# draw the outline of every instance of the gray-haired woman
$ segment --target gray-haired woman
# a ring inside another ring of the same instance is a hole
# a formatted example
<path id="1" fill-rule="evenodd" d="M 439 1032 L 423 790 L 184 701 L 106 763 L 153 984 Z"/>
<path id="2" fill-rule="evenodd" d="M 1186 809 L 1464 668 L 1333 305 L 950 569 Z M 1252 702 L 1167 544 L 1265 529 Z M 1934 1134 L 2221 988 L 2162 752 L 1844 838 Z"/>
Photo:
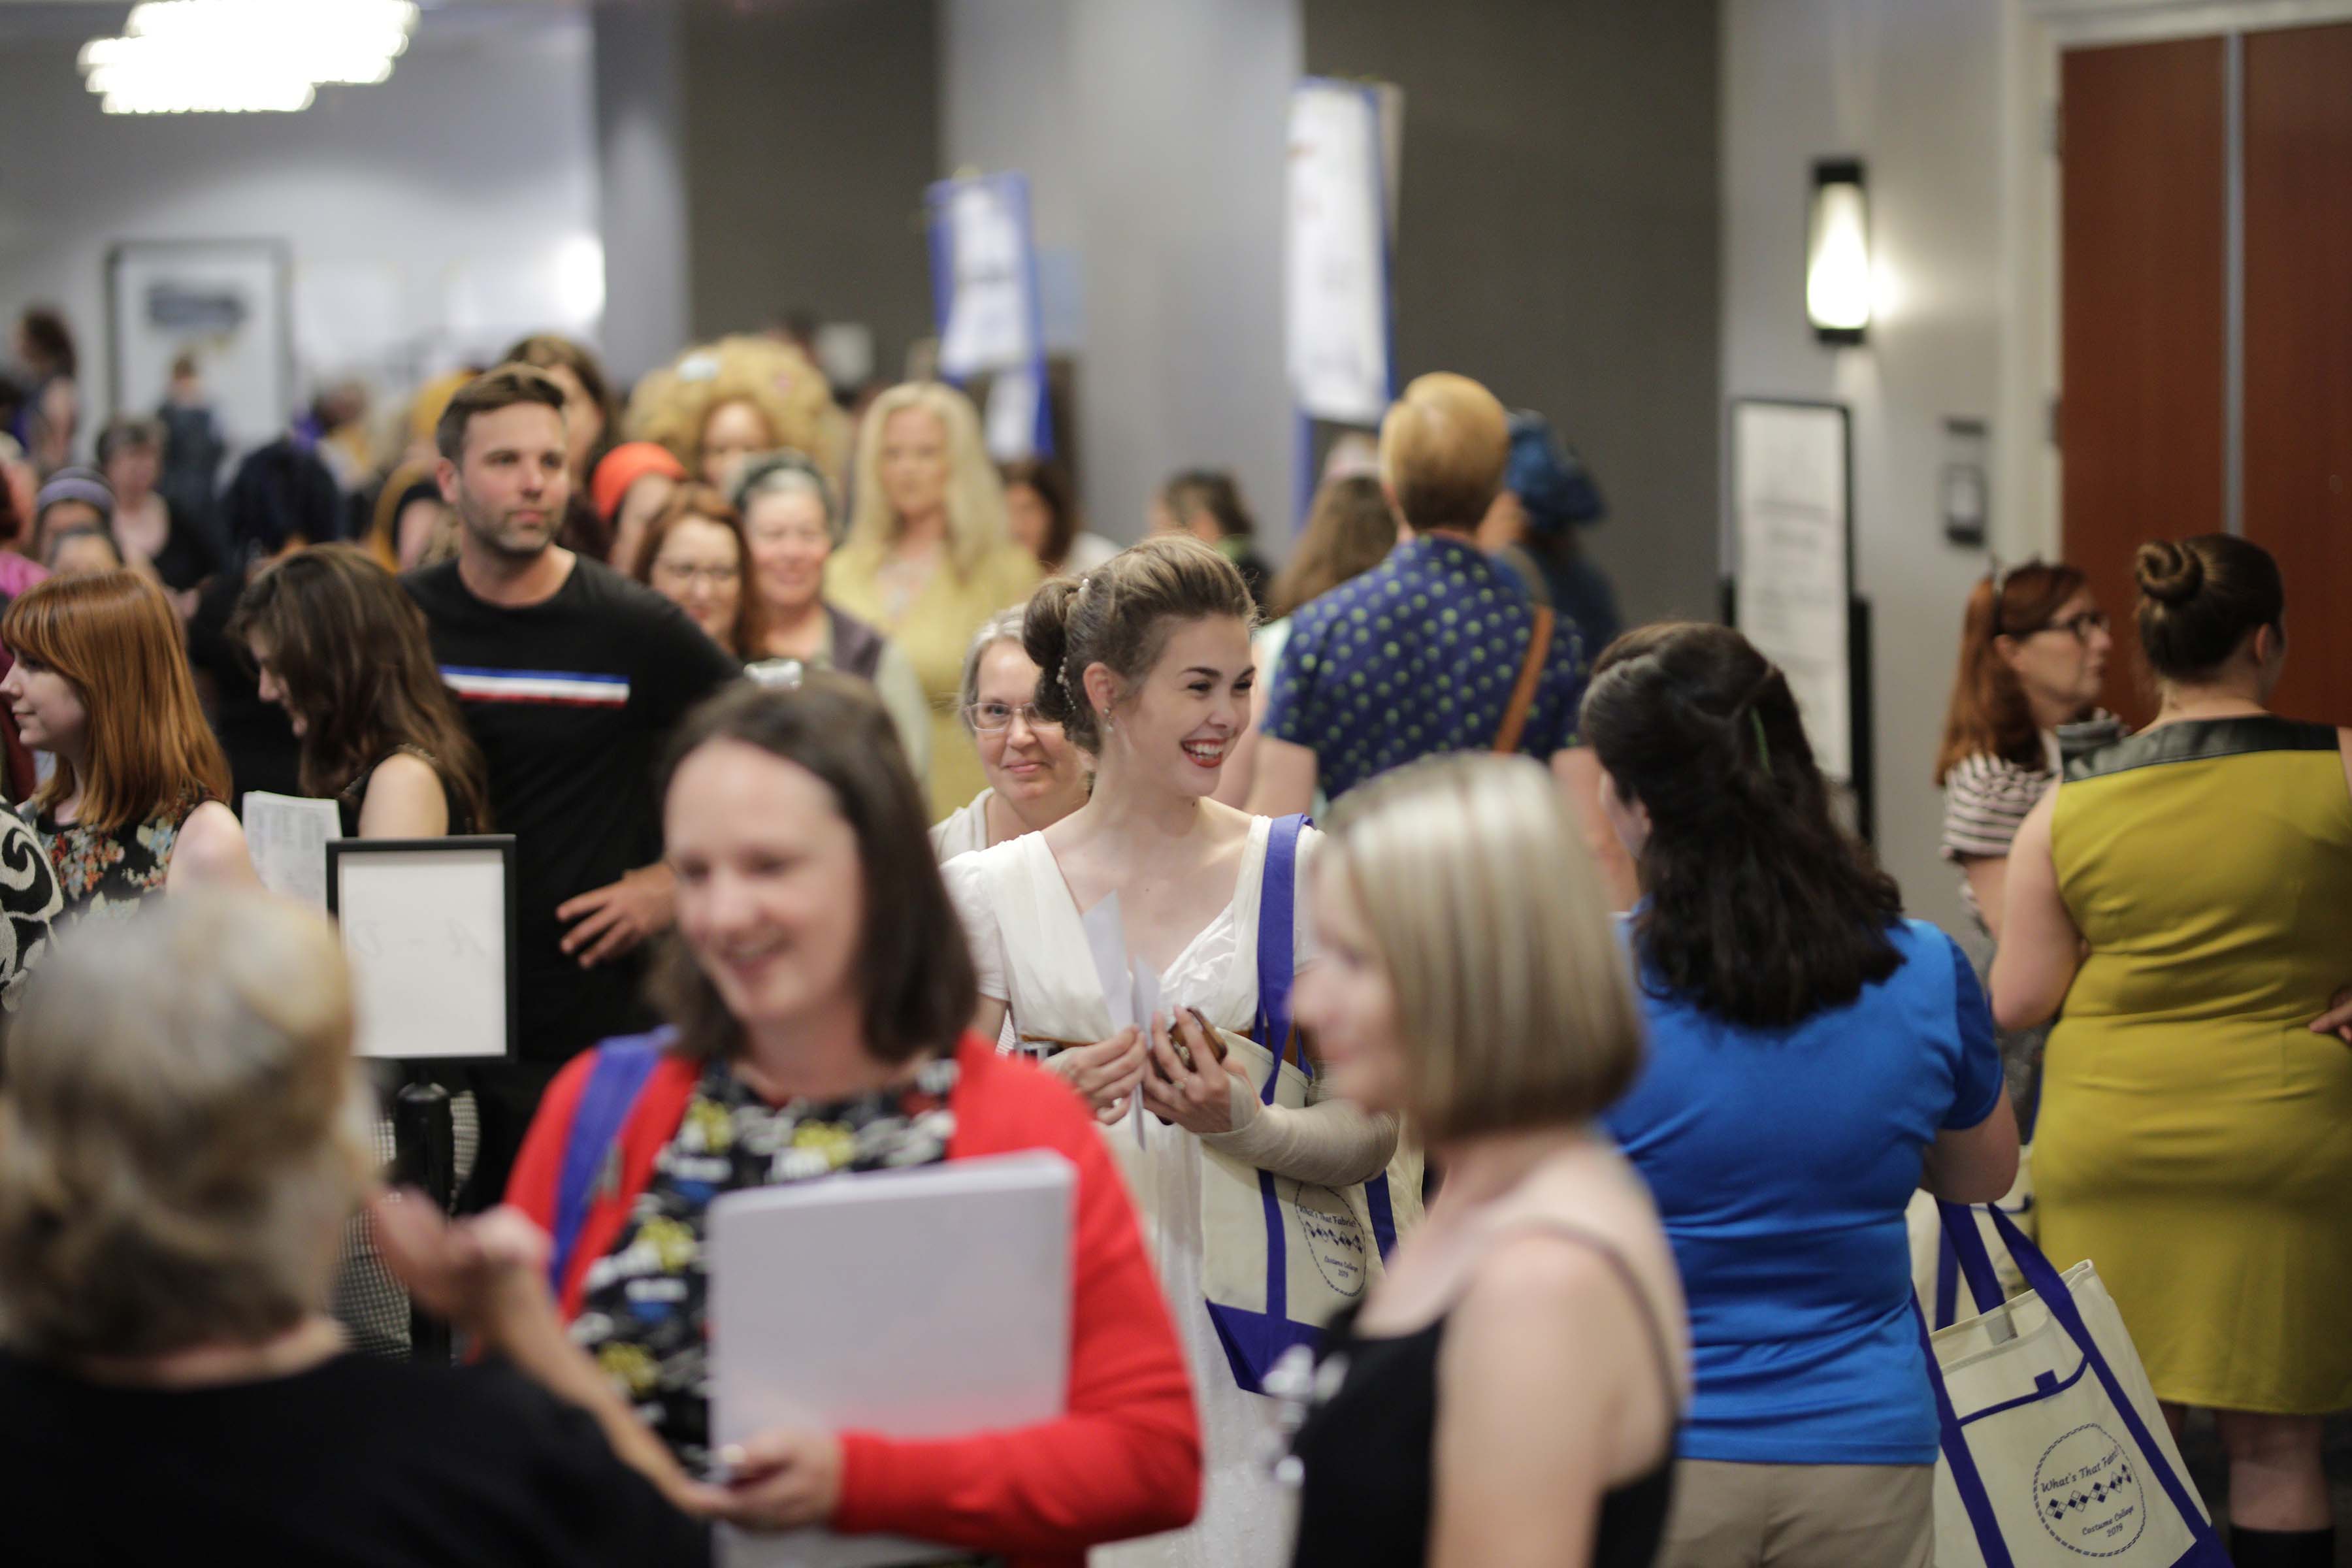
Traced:
<path id="1" fill-rule="evenodd" d="M 779 451 L 746 462 L 730 496 L 742 520 L 750 553 L 751 586 L 763 604 L 767 631 L 763 648 L 743 650 L 756 679 L 809 668 L 832 668 L 869 682 L 882 700 L 919 781 L 928 776 L 931 731 L 929 707 L 914 668 L 899 647 L 873 626 L 825 602 L 822 592 L 826 563 L 839 541 L 842 520 L 832 487 L 814 462 L 797 452 Z"/>
<path id="2" fill-rule="evenodd" d="M 940 862 L 1047 827 L 1076 811 L 1087 798 L 1090 776 L 1085 754 L 1066 740 L 1062 725 L 1043 719 L 1034 701 L 1040 672 L 1022 644 L 1026 605 L 992 616 L 978 632 L 965 658 L 958 707 L 964 728 L 973 740 L 987 784 L 973 800 L 930 829 L 934 853 Z"/>
<path id="3" fill-rule="evenodd" d="M 9 1041 L 8 1074 L 0 1099 L 0 1464 L 10 1561 L 61 1564 L 156 1561 L 231 1547 L 247 1561 L 452 1565 L 707 1563 L 708 1536 L 616 1455 L 594 1416 L 501 1365 L 439 1369 L 352 1353 L 324 1307 L 343 1226 L 370 1184 L 366 1105 L 352 1068 L 352 990 L 338 944 L 323 919 L 260 893 L 201 893 L 159 901 L 95 942 L 65 942 L 43 962 Z"/>

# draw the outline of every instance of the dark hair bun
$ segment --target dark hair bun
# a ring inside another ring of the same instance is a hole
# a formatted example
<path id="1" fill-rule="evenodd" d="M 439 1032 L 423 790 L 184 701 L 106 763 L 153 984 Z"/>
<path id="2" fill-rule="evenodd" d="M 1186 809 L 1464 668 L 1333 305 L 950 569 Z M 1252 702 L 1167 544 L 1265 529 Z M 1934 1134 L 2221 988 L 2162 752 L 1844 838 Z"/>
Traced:
<path id="1" fill-rule="evenodd" d="M 2172 541 L 2156 541 L 2142 544 L 2136 552 L 2135 574 L 2138 587 L 2148 598 L 2168 605 L 2179 605 L 2195 597 L 2205 583 L 2205 566 L 2199 553 Z"/>

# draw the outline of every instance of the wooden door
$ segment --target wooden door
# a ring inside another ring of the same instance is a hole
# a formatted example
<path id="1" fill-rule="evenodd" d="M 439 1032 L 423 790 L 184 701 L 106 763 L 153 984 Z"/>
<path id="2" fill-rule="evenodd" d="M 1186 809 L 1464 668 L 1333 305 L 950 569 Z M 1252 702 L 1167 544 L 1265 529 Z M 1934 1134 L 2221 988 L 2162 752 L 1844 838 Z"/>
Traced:
<path id="1" fill-rule="evenodd" d="M 2116 621 L 2118 655 L 2110 664 L 2108 704 L 2137 721 L 2153 713 L 2129 617 L 2137 597 L 2129 567 L 2135 548 L 2145 540 L 2214 531 L 2223 527 L 2225 323 L 2225 92 L 2223 41 L 2206 38 L 2068 51 L 2062 59 L 2061 334 L 2060 437 L 2064 559 L 2089 571 L 2101 604 Z"/>
<path id="2" fill-rule="evenodd" d="M 2244 532 L 2277 557 L 2286 583 L 2291 654 L 2275 706 L 2293 716 L 2352 725 L 2352 25 L 2250 34 L 2244 38 Z"/>

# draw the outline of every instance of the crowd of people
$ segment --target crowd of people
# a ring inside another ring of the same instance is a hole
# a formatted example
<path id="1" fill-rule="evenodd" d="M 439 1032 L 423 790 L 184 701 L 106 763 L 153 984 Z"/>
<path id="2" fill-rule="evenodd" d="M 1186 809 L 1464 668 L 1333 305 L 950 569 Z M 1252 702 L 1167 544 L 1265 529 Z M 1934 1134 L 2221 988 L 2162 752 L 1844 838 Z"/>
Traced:
<path id="1" fill-rule="evenodd" d="M 919 382 L 846 408 L 792 344 L 745 335 L 692 350 L 622 395 L 587 347 L 546 335 L 431 390 L 364 483 L 306 429 L 247 453 L 218 497 L 167 477 L 201 399 L 109 426 L 79 469 L 70 336 L 45 314 L 18 333 L 32 369 L 0 489 L 9 801 L 0 816 L 0 1383 L 12 1542 L 37 1563 L 117 1562 L 219 1541 L 267 1561 L 672 1563 L 709 1560 L 716 1528 L 888 1534 L 975 1565 L 1927 1565 L 1940 1427 L 1914 1302 L 1905 1213 L 1916 1193 L 1984 1205 L 2011 1193 L 2030 1134 L 2042 1241 L 2058 1266 L 2095 1259 L 2169 1414 L 2218 1413 L 2242 1568 L 2333 1560 L 2319 1418 L 2352 1404 L 2352 1349 L 2333 1308 L 2352 1287 L 2352 965 L 2329 916 L 2352 896 L 2352 745 L 2266 708 L 2288 646 L 2277 567 L 2240 538 L 2154 542 L 2140 552 L 2136 628 L 2163 705 L 2136 734 L 2098 706 L 2115 639 L 2081 570 L 2041 562 L 1990 573 L 1971 594 L 1941 756 L 1951 858 L 1991 964 L 1924 921 L 1842 819 L 1784 674 L 1729 627 L 1670 622 L 1631 628 L 1575 535 L 1604 510 L 1594 481 L 1545 422 L 1449 374 L 1406 385 L 1368 457 L 1333 462 L 1286 567 L 1272 571 L 1230 476 L 1178 471 L 1129 549 L 1088 531 L 1054 464 L 993 465 L 962 393 Z M 727 1193 L 1028 1150 L 1074 1166 L 1067 1394 L 1054 1419 L 933 1438 L 789 1425 L 726 1443 L 712 1430 L 709 1222 Z M 260 891 L 236 807 L 249 788 L 332 800 L 348 837 L 512 835 L 519 1031 L 511 1060 L 366 1074 L 353 1061 L 353 980 L 323 919 Z M 383 1185 L 381 1097 L 419 1076 L 449 1089 L 462 1145 L 455 1209 Z M 1327 1318 L 1291 1334 L 1274 1269 L 1249 1301 L 1236 1247 L 1284 1205 L 1313 1216 Z M 477 1366 L 425 1365 L 358 1306 L 362 1271 L 453 1325 Z"/>

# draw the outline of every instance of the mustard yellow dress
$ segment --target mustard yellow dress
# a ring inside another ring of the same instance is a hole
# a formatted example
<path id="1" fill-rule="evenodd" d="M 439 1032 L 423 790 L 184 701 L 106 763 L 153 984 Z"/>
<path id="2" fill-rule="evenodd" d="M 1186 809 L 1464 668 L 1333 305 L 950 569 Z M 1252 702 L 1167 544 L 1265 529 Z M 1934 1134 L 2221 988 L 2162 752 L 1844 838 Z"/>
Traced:
<path id="1" fill-rule="evenodd" d="M 2115 1297 L 2158 1396 L 2188 1405 L 2278 1415 L 2315 1415 L 2352 1406 L 2352 1047 L 2307 1028 L 2352 975 L 2352 801 L 2334 729 L 2258 716 L 2167 724 L 2074 762 L 2059 787 L 2052 839 L 2060 894 L 2089 948 L 2049 1042 L 2034 1161 L 2042 1248 L 2061 1269 L 2088 1257 Z"/>
<path id="2" fill-rule="evenodd" d="M 992 615 L 1026 602 L 1041 581 L 1037 562 L 1019 546 L 1007 542 L 985 552 L 967 572 L 959 573 L 951 558 L 945 557 L 910 600 L 894 603 L 881 583 L 887 550 L 853 545 L 838 550 L 827 563 L 824 593 L 829 603 L 880 629 L 908 657 L 929 704 L 932 730 L 927 789 L 934 822 L 966 805 L 986 784 L 971 738 L 963 730 L 956 711 L 964 660 L 972 637 Z"/>

